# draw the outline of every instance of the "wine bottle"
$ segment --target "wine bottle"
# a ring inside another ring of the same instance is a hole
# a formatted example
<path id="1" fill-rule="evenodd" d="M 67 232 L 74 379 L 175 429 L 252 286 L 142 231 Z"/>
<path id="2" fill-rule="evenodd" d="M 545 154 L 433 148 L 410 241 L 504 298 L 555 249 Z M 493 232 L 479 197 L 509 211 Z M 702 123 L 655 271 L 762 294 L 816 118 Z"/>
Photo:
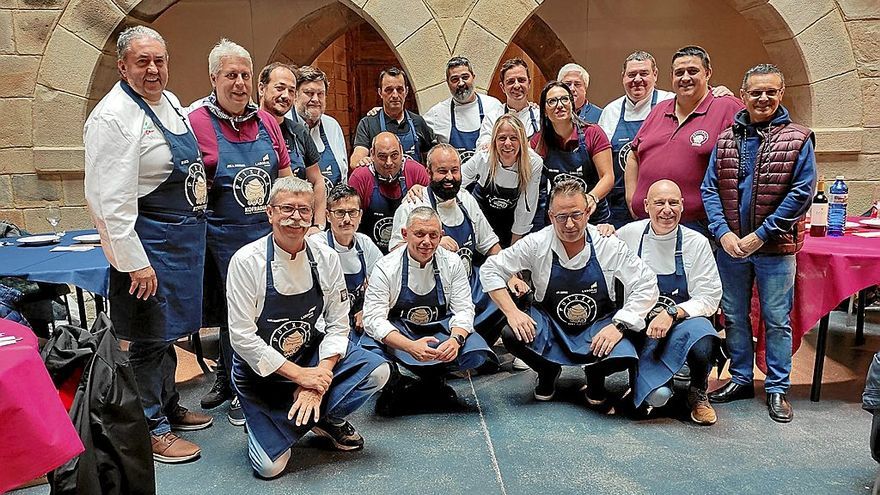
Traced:
<path id="1" fill-rule="evenodd" d="M 810 237 L 824 237 L 827 232 L 828 210 L 828 199 L 825 193 L 825 180 L 823 176 L 819 178 L 816 195 L 814 196 L 810 212 L 811 219 L 810 232 Z"/>

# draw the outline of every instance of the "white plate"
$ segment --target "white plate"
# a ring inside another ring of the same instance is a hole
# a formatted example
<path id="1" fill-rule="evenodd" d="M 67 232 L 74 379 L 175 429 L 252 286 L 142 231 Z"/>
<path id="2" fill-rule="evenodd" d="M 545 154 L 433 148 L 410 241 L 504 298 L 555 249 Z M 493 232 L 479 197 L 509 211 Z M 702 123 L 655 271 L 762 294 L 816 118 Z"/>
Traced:
<path id="1" fill-rule="evenodd" d="M 868 218 L 870 219 L 865 219 L 860 221 L 861 224 L 867 227 L 874 228 L 880 228 L 880 218 Z"/>
<path id="2" fill-rule="evenodd" d="M 37 246 L 42 245 L 46 245 L 56 243 L 60 240 L 60 237 L 56 235 L 47 234 L 45 235 L 40 235 L 30 236 L 24 237 L 17 239 L 17 242 L 23 245 Z"/>
<path id="3" fill-rule="evenodd" d="M 96 234 L 86 234 L 80 235 L 73 237 L 73 240 L 80 243 L 101 243 L 100 234 L 94 233 Z"/>

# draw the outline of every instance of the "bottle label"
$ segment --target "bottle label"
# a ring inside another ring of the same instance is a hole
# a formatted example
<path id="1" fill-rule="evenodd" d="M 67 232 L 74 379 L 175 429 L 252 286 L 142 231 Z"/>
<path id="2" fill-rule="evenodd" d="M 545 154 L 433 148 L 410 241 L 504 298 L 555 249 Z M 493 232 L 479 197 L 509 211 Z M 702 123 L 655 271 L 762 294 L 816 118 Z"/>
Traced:
<path id="1" fill-rule="evenodd" d="M 820 203 L 818 204 L 813 204 L 811 208 L 810 214 L 811 218 L 811 225 L 820 226 L 827 226 L 828 208 L 828 203 Z"/>
<path id="2" fill-rule="evenodd" d="M 848 198 L 848 194 L 831 194 L 829 199 L 829 203 L 833 204 L 846 205 Z"/>

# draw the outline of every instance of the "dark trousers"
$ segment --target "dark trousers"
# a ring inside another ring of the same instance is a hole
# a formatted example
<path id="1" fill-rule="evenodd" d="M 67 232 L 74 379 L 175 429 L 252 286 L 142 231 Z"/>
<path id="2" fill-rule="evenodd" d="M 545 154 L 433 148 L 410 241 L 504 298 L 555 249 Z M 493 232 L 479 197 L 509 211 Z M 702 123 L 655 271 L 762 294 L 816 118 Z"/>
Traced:
<path id="1" fill-rule="evenodd" d="M 715 340 L 712 336 L 707 335 L 694 343 L 689 352 L 687 358 L 688 367 L 690 368 L 690 385 L 698 389 L 705 391 L 708 386 L 708 378 L 712 367 L 711 358 L 714 350 Z"/>

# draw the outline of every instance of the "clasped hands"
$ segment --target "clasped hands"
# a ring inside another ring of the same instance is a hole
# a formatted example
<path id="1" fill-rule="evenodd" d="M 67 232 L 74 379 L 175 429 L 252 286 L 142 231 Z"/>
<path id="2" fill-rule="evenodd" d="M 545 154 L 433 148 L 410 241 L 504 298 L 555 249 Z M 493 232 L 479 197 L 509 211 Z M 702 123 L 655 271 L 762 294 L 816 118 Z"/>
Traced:
<path id="1" fill-rule="evenodd" d="M 719 241 L 725 252 L 732 257 L 740 259 L 750 256 L 764 245 L 764 241 L 762 240 L 753 232 L 741 238 L 731 231 L 723 235 Z"/>

